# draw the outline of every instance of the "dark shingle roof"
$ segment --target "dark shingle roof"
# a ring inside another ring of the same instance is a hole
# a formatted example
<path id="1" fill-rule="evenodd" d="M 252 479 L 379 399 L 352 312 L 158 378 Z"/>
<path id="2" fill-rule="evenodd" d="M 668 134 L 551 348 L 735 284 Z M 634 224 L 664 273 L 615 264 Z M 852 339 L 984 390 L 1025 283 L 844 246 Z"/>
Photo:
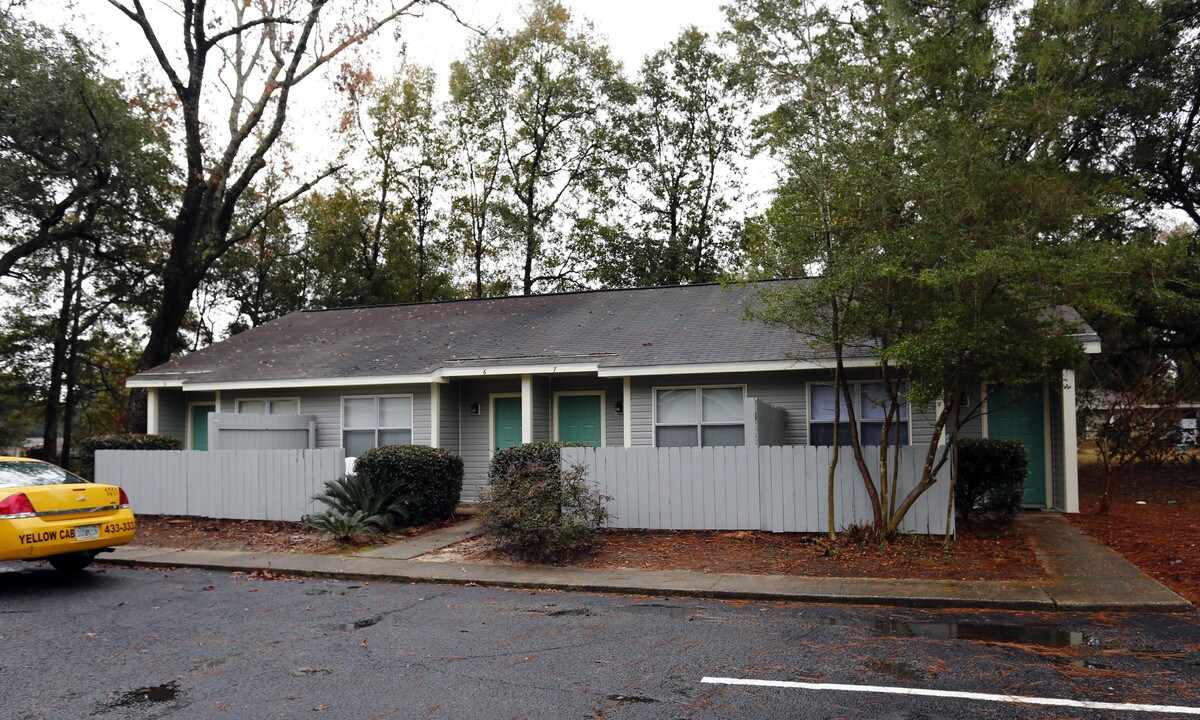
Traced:
<path id="1" fill-rule="evenodd" d="M 746 286 L 701 285 L 585 292 L 342 309 L 293 313 L 135 376 L 138 380 L 186 378 L 193 382 L 215 382 L 427 374 L 444 367 L 579 363 L 607 366 L 636 366 L 784 360 L 813 354 L 793 332 L 744 319 L 744 308 L 754 290 Z"/>
<path id="2" fill-rule="evenodd" d="M 763 285 L 723 287 L 715 284 L 583 292 L 357 308 L 293 313 L 135 376 L 137 381 L 240 382 L 423 375 L 445 368 L 587 363 L 601 368 L 782 361 L 823 357 L 794 332 L 746 318 L 745 309 Z M 796 281 L 771 281 L 772 286 Z"/>

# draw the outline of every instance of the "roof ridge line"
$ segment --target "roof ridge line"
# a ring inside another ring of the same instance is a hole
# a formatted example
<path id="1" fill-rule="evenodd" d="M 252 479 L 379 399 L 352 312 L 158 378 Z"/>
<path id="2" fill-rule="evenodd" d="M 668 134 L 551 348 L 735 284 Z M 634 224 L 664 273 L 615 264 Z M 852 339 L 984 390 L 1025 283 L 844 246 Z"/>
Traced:
<path id="1" fill-rule="evenodd" d="M 779 277 L 752 281 L 724 283 L 719 281 L 699 283 L 659 285 L 618 288 L 596 288 L 524 295 L 520 294 L 474 298 L 453 298 L 441 300 L 402 302 L 403 303 L 384 303 L 368 305 L 354 305 L 341 307 L 304 309 L 298 313 L 319 313 L 349 310 L 418 306 L 427 306 L 447 304 L 552 297 L 575 295 L 687 288 L 720 286 L 740 284 L 751 285 L 796 280 L 802 278 L 788 277 Z"/>

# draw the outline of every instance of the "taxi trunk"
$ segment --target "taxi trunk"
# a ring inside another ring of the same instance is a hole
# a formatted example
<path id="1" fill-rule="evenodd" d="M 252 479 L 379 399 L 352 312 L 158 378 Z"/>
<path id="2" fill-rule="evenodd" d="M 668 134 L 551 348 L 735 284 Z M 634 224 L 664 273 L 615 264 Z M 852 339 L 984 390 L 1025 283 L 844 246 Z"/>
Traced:
<path id="1" fill-rule="evenodd" d="M 0 559 L 32 559 L 68 553 L 93 552 L 132 541 L 136 521 L 128 507 L 123 507 L 120 489 L 116 486 L 87 483 L 16 487 L 1 495 L 24 494 L 32 508 L 33 516 L 11 518 L 0 525 L 0 547 Z"/>

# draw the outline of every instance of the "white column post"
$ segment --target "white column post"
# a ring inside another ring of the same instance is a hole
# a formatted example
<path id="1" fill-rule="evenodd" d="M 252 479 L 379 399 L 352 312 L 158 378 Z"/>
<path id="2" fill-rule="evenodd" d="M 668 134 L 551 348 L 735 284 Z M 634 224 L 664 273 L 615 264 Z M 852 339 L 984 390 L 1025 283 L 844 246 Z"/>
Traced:
<path id="1" fill-rule="evenodd" d="M 150 435 L 157 435 L 159 432 L 159 405 L 158 388 L 147 388 L 147 415 L 146 432 Z"/>
<path id="2" fill-rule="evenodd" d="M 222 412 L 221 406 L 222 398 L 221 391 L 217 390 L 215 393 L 215 412 L 219 413 Z"/>
<path id="3" fill-rule="evenodd" d="M 623 423 L 624 445 L 627 448 L 632 446 L 632 400 L 631 379 L 628 375 L 623 378 L 623 390 L 622 411 Z"/>
<path id="4" fill-rule="evenodd" d="M 533 375 L 529 374 L 523 374 L 521 379 L 522 443 L 529 443 L 533 441 Z"/>
<path id="5" fill-rule="evenodd" d="M 1079 513 L 1079 505 L 1076 406 L 1075 370 L 1063 370 L 1061 399 L 1062 403 L 1064 475 L 1064 504 L 1063 511 L 1070 513 Z"/>
<path id="6" fill-rule="evenodd" d="M 440 393 L 440 384 L 436 382 L 432 382 L 430 389 L 430 447 L 435 448 L 440 448 L 440 406 L 441 402 Z"/>

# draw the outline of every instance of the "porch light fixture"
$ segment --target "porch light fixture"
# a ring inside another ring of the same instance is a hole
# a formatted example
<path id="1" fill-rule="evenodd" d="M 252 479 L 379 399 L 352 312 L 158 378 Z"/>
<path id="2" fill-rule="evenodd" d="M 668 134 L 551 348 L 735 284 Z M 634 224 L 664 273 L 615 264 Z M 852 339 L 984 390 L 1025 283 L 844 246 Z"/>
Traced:
<path id="1" fill-rule="evenodd" d="M 470 410 L 471 414 L 476 416 L 480 414 L 480 406 L 478 402 L 476 402 L 471 405 Z"/>
<path id="2" fill-rule="evenodd" d="M 615 413 L 619 415 L 623 413 L 623 401 L 617 400 L 615 403 Z"/>

